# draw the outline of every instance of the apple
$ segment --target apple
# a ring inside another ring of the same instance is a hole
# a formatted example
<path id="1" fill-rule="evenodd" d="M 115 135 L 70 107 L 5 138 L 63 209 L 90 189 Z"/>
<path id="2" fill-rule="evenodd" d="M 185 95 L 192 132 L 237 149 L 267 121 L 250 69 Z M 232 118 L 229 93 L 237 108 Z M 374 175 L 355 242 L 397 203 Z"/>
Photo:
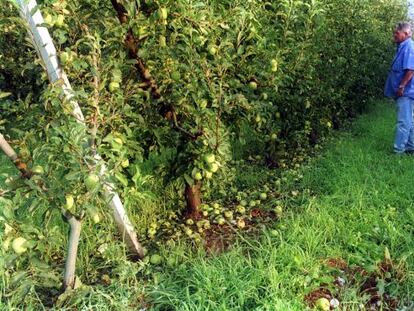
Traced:
<path id="1" fill-rule="evenodd" d="M 108 88 L 111 93 L 113 93 L 118 89 L 120 88 L 120 84 L 118 82 L 112 81 L 111 83 L 110 81 Z"/>
<path id="2" fill-rule="evenodd" d="M 241 204 L 236 207 L 237 212 L 241 213 L 239 214 L 244 214 L 246 212 L 246 208 L 242 205 Z"/>
<path id="3" fill-rule="evenodd" d="M 32 172 L 35 174 L 41 175 L 44 174 L 44 168 L 42 167 L 43 166 L 37 165 L 33 167 Z"/>
<path id="4" fill-rule="evenodd" d="M 218 218 L 217 222 L 220 226 L 221 225 L 225 224 L 225 219 L 223 217 L 219 217 L 221 218 Z"/>
<path id="5" fill-rule="evenodd" d="M 214 162 L 215 162 L 215 155 L 213 154 L 208 154 L 204 156 L 204 160 L 205 162 L 210 164 Z"/>
<path id="6" fill-rule="evenodd" d="M 202 179 L 202 175 L 200 171 L 197 171 L 193 174 L 192 175 L 193 179 L 197 181 L 200 181 Z"/>
<path id="7" fill-rule="evenodd" d="M 62 27 L 64 24 L 64 18 L 65 18 L 63 14 L 59 14 L 56 19 L 55 24 L 55 26 L 60 27 Z"/>
<path id="8" fill-rule="evenodd" d="M 274 236 L 278 236 L 279 234 L 278 230 L 273 229 L 273 230 L 270 231 L 271 235 Z"/>
<path id="9" fill-rule="evenodd" d="M 94 190 L 97 186 L 99 182 L 99 178 L 98 176 L 94 174 L 89 174 L 91 175 L 88 175 L 84 182 L 85 182 L 85 184 L 86 188 L 90 191 Z"/>
<path id="10" fill-rule="evenodd" d="M 330 310 L 330 301 L 326 298 L 319 298 L 315 303 L 315 307 L 319 310 L 323 311 L 327 311 Z"/>
<path id="11" fill-rule="evenodd" d="M 159 13 L 159 18 L 162 20 L 166 20 L 168 17 L 168 9 L 163 7 L 164 8 L 160 8 Z"/>
<path id="12" fill-rule="evenodd" d="M 191 219 L 187 219 L 186 222 L 187 225 L 193 225 L 194 223 L 195 222 Z"/>
<path id="13" fill-rule="evenodd" d="M 12 247 L 16 254 L 19 255 L 27 251 L 27 247 L 25 247 L 25 245 L 27 241 L 25 238 L 21 237 L 18 237 L 14 239 L 12 243 Z"/>
<path id="14" fill-rule="evenodd" d="M 162 35 L 160 35 L 159 38 L 159 44 L 161 47 L 165 47 L 167 46 L 166 41 L 166 37 Z"/>
<path id="15" fill-rule="evenodd" d="M 53 18 L 50 14 L 46 13 L 44 17 L 44 22 L 49 25 L 52 26 L 53 26 Z"/>
<path id="16" fill-rule="evenodd" d="M 208 103 L 206 99 L 201 100 L 199 103 L 198 102 L 200 108 L 202 109 L 206 108 Z"/>
<path id="17" fill-rule="evenodd" d="M 205 174 L 205 178 L 207 179 L 211 179 L 213 174 L 213 173 L 209 171 L 205 171 L 204 174 Z"/>
<path id="18" fill-rule="evenodd" d="M 277 205 L 274 210 L 277 216 L 281 216 L 283 212 L 283 210 L 282 206 L 278 205 Z"/>
<path id="19" fill-rule="evenodd" d="M 208 50 L 209 54 L 213 56 L 217 54 L 217 48 L 213 45 L 212 45 L 208 47 Z"/>
<path id="20" fill-rule="evenodd" d="M 256 123 L 260 123 L 261 121 L 261 117 L 258 113 L 258 115 L 256 115 L 255 120 Z"/>
<path id="21" fill-rule="evenodd" d="M 193 233 L 192 229 L 188 228 L 185 229 L 185 234 L 190 237 Z"/>
<path id="22" fill-rule="evenodd" d="M 158 265 L 161 264 L 162 260 L 162 257 L 158 254 L 154 254 L 150 256 L 150 258 L 149 262 L 154 265 Z"/>
<path id="23" fill-rule="evenodd" d="M 242 229 L 245 228 L 245 224 L 246 225 L 244 220 L 242 219 L 238 219 L 237 222 L 237 226 Z"/>
<path id="24" fill-rule="evenodd" d="M 225 218 L 229 219 L 233 219 L 233 212 L 231 211 L 225 211 L 224 214 Z"/>
<path id="25" fill-rule="evenodd" d="M 129 159 L 126 159 L 122 161 L 121 164 L 122 167 L 125 168 L 129 167 Z"/>
<path id="26" fill-rule="evenodd" d="M 277 135 L 278 134 L 275 133 L 271 134 L 271 140 L 273 140 L 273 141 L 277 139 Z"/>
<path id="27" fill-rule="evenodd" d="M 66 202 L 65 208 L 70 211 L 72 211 L 74 206 L 74 199 L 73 195 L 69 194 L 65 196 Z"/>
<path id="28" fill-rule="evenodd" d="M 176 263 L 177 263 L 175 258 L 171 257 L 169 257 L 166 262 L 167 266 L 172 267 L 176 265 Z"/>
<path id="29" fill-rule="evenodd" d="M 276 59 L 272 59 L 271 62 L 271 70 L 272 72 L 276 72 L 278 69 L 278 63 Z"/>
<path id="30" fill-rule="evenodd" d="M 254 81 L 250 81 L 249 84 L 250 89 L 257 89 L 257 83 Z"/>
<path id="31" fill-rule="evenodd" d="M 61 64 L 63 65 L 67 65 L 65 64 L 69 63 L 70 59 L 70 54 L 67 52 L 65 51 L 59 54 L 61 55 L 59 56 Z"/>
<path id="32" fill-rule="evenodd" d="M 208 168 L 210 172 L 214 173 L 218 171 L 219 167 L 218 163 L 216 162 L 211 163 L 209 164 L 209 168 Z"/>
<path id="33" fill-rule="evenodd" d="M 95 224 L 99 223 L 101 219 L 100 216 L 100 214 L 98 212 L 94 212 L 92 215 L 92 219 Z"/>
<path id="34" fill-rule="evenodd" d="M 264 192 L 259 194 L 261 195 L 259 196 L 261 200 L 263 200 L 267 199 L 267 194 Z"/>

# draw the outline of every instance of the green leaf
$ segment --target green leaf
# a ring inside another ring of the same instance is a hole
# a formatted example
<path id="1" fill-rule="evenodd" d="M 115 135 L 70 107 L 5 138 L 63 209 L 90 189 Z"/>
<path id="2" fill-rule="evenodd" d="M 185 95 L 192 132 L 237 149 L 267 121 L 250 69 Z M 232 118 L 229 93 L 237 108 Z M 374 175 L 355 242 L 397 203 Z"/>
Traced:
<path id="1" fill-rule="evenodd" d="M 125 187 L 129 186 L 128 185 L 128 181 L 127 179 L 123 174 L 119 173 L 115 173 L 115 176 L 118 181 L 122 183 L 121 184 Z"/>
<path id="2" fill-rule="evenodd" d="M 0 99 L 5 98 L 13 94 L 9 92 L 0 92 Z"/>

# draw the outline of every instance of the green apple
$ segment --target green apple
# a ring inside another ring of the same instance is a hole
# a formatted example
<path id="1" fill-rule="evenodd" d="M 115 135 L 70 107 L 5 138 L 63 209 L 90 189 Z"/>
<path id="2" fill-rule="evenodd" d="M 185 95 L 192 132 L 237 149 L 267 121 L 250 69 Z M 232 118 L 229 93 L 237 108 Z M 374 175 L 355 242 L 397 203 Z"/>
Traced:
<path id="1" fill-rule="evenodd" d="M 215 155 L 213 154 L 208 154 L 204 156 L 204 160 L 206 163 L 210 163 L 210 164 L 214 162 L 215 162 Z"/>
<path id="2" fill-rule="evenodd" d="M 276 72 L 278 69 L 278 63 L 276 59 L 272 59 L 271 62 L 271 68 L 272 72 Z"/>
<path id="3" fill-rule="evenodd" d="M 192 229 L 188 228 L 185 229 L 185 234 L 190 237 L 193 233 Z"/>
<path id="4" fill-rule="evenodd" d="M 224 214 L 225 218 L 229 219 L 233 219 L 233 212 L 231 211 L 225 211 Z"/>
<path id="5" fill-rule="evenodd" d="M 120 84 L 118 82 L 112 81 L 111 83 L 110 81 L 108 88 L 111 93 L 113 93 L 118 89 L 120 88 Z"/>
<path id="6" fill-rule="evenodd" d="M 90 191 L 94 190 L 97 186 L 99 182 L 99 178 L 98 176 L 94 174 L 89 174 L 91 175 L 88 175 L 84 182 L 85 182 L 85 185 L 89 191 Z"/>
<path id="7" fill-rule="evenodd" d="M 213 45 L 212 45 L 208 47 L 208 50 L 209 54 L 213 56 L 217 54 L 217 47 L 216 47 Z"/>
<path id="8" fill-rule="evenodd" d="M 149 262 L 154 265 L 158 265 L 161 264 L 162 260 L 162 257 L 158 254 L 154 254 L 150 256 L 150 258 Z"/>
<path id="9" fill-rule="evenodd" d="M 64 65 L 65 65 L 70 62 L 70 58 L 71 58 L 70 54 L 67 52 L 65 51 L 59 54 L 61 55 L 59 56 L 61 64 Z"/>
<path id="10" fill-rule="evenodd" d="M 254 90 L 255 89 L 257 89 L 257 83 L 255 81 L 251 81 L 250 83 L 249 81 L 249 87 Z"/>
<path id="11" fill-rule="evenodd" d="M 171 74 L 171 79 L 177 82 L 180 81 L 181 77 L 181 75 L 179 71 L 173 71 Z"/>
<path id="12" fill-rule="evenodd" d="M 56 17 L 55 26 L 60 27 L 62 27 L 64 24 L 64 18 L 65 18 L 63 14 L 60 14 Z"/>
<path id="13" fill-rule="evenodd" d="M 98 212 L 94 212 L 92 215 L 92 219 L 95 224 L 99 223 L 101 219 L 100 216 L 100 214 Z"/>
<path id="14" fill-rule="evenodd" d="M 242 205 L 241 204 L 236 207 L 237 212 L 241 213 L 239 214 L 244 214 L 246 212 L 246 208 Z"/>
<path id="15" fill-rule="evenodd" d="M 206 108 L 208 103 L 206 99 L 201 99 L 203 100 L 200 100 L 198 104 L 201 109 L 202 109 Z"/>
<path id="16" fill-rule="evenodd" d="M 214 173 L 218 171 L 219 167 L 218 163 L 216 162 L 212 162 L 214 163 L 210 163 L 208 168 L 210 172 Z"/>
<path id="17" fill-rule="evenodd" d="M 225 219 L 223 217 L 219 217 L 221 218 L 218 218 L 217 222 L 220 226 L 221 225 L 225 224 Z"/>
<path id="18" fill-rule="evenodd" d="M 159 13 L 159 18 L 162 20 L 166 20 L 168 17 L 168 9 L 163 7 L 164 8 L 160 8 Z"/>
<path id="19" fill-rule="evenodd" d="M 206 179 L 211 179 L 213 174 L 213 173 L 209 171 L 205 171 L 204 174 Z"/>
<path id="20" fill-rule="evenodd" d="M 283 210 L 282 206 L 278 205 L 277 205 L 274 210 L 274 213 L 275 211 L 276 215 L 281 216 L 283 212 Z"/>
<path id="21" fill-rule="evenodd" d="M 261 200 L 263 200 L 267 199 L 267 194 L 264 192 L 259 194 L 261 195 L 259 196 Z"/>
<path id="22" fill-rule="evenodd" d="M 271 134 L 271 140 L 273 140 L 273 141 L 277 139 L 277 135 L 278 134 L 275 133 Z"/>
<path id="23" fill-rule="evenodd" d="M 65 196 L 66 201 L 65 208 L 70 211 L 72 211 L 74 206 L 74 199 L 73 195 L 69 194 Z"/>
<path id="24" fill-rule="evenodd" d="M 315 307 L 319 310 L 323 311 L 327 311 L 330 310 L 330 301 L 326 298 L 319 298 L 315 303 Z"/>
<path id="25" fill-rule="evenodd" d="M 255 120 L 256 123 L 260 123 L 261 121 L 261 117 L 258 113 L 258 115 L 256 115 Z"/>
<path id="26" fill-rule="evenodd" d="M 130 165 L 129 160 L 130 159 L 126 159 L 122 161 L 121 164 L 122 167 L 125 168 L 129 167 L 129 163 Z"/>
<path id="27" fill-rule="evenodd" d="M 27 247 L 25 247 L 25 245 L 27 241 L 25 238 L 21 237 L 18 237 L 14 239 L 12 243 L 12 247 L 16 254 L 19 255 L 27 251 Z"/>
<path id="28" fill-rule="evenodd" d="M 33 167 L 32 172 L 32 173 L 40 175 L 44 174 L 44 168 L 42 166 L 38 165 L 37 165 Z"/>
<path id="29" fill-rule="evenodd" d="M 193 225 L 194 223 L 193 219 L 187 219 L 186 222 L 187 225 Z"/>
<path id="30" fill-rule="evenodd" d="M 160 35 L 159 38 L 159 45 L 162 47 L 166 47 L 167 45 L 166 41 L 166 37 L 162 35 Z"/>
<path id="31" fill-rule="evenodd" d="M 52 26 L 53 26 L 53 18 L 50 14 L 46 13 L 44 17 L 44 22 L 49 25 Z"/>

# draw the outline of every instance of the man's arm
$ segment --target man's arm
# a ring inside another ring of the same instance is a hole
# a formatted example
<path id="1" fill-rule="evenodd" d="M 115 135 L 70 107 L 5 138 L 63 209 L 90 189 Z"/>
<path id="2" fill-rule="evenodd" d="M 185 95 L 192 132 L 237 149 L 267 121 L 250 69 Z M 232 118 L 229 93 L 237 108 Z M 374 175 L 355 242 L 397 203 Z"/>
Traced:
<path id="1" fill-rule="evenodd" d="M 403 96 L 404 89 L 405 87 L 412 78 L 414 75 L 414 70 L 407 69 L 404 76 L 400 82 L 399 87 L 397 92 L 397 96 L 399 97 Z"/>

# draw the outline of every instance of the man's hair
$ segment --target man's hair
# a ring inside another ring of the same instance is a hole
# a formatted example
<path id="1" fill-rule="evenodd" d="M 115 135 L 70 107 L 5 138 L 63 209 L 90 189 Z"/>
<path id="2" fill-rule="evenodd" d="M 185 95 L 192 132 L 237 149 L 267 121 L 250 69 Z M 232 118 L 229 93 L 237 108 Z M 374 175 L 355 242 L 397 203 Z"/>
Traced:
<path id="1" fill-rule="evenodd" d="M 407 33 L 410 38 L 412 35 L 412 25 L 410 23 L 406 22 L 400 22 L 396 24 L 396 29 Z"/>

